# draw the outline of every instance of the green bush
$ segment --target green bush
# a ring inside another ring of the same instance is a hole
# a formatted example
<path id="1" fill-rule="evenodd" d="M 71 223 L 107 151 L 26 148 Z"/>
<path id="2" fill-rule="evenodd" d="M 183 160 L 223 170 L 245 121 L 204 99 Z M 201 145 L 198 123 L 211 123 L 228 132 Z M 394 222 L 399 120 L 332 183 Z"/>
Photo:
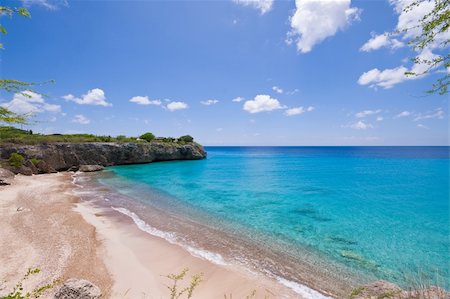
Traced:
<path id="1" fill-rule="evenodd" d="M 139 137 L 139 138 L 147 141 L 148 142 L 149 142 L 155 139 L 155 137 L 153 133 L 149 132 L 148 132 L 144 134 Z"/>
<path id="2" fill-rule="evenodd" d="M 36 288 L 30 291 L 25 291 L 23 284 L 31 275 L 35 275 L 40 273 L 40 269 L 36 268 L 29 268 L 27 272 L 23 277 L 14 287 L 10 292 L 0 297 L 0 299 L 20 299 L 39 298 L 46 290 L 54 288 L 56 284 L 58 284 L 60 280 L 55 280 L 52 282 Z"/>
<path id="3" fill-rule="evenodd" d="M 12 167 L 19 168 L 21 167 L 24 160 L 24 157 L 16 152 L 15 152 L 11 154 L 8 160 L 8 161 Z"/>
<path id="4" fill-rule="evenodd" d="M 178 138 L 178 140 L 182 142 L 186 142 L 187 143 L 195 141 L 193 140 L 195 139 L 191 136 L 189 135 L 185 135 Z"/>
<path id="5" fill-rule="evenodd" d="M 35 158 L 31 158 L 30 160 L 32 164 L 36 166 L 40 161 L 40 160 Z"/>

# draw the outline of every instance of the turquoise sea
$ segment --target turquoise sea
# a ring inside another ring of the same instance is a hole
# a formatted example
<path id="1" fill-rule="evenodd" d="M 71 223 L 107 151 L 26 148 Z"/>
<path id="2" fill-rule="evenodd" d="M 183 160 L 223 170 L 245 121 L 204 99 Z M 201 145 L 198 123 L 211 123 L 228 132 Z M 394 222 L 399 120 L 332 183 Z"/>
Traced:
<path id="1" fill-rule="evenodd" d="M 304 284 L 323 290 L 337 289 L 343 292 L 362 283 L 384 278 L 408 288 L 420 284 L 437 284 L 450 290 L 449 147 L 207 147 L 208 159 L 196 161 L 180 161 L 112 167 L 94 178 L 109 190 L 104 197 L 115 209 L 133 217 L 138 225 L 143 225 L 152 233 L 184 246 L 193 253 L 218 263 L 235 263 L 272 276 L 284 284 L 295 289 Z"/>

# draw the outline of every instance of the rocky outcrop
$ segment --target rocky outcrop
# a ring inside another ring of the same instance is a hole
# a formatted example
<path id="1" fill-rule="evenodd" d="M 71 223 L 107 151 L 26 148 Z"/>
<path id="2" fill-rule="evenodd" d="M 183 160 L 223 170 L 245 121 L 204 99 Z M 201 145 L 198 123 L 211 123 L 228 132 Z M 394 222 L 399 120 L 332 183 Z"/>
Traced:
<path id="1" fill-rule="evenodd" d="M 0 186 L 5 185 L 9 185 L 11 184 L 13 179 L 14 179 L 14 173 L 6 169 L 2 168 L 0 168 Z"/>
<path id="2" fill-rule="evenodd" d="M 80 166 L 78 170 L 82 172 L 94 172 L 103 170 L 104 167 L 100 165 L 80 165 Z"/>
<path id="3" fill-rule="evenodd" d="M 5 144 L 0 144 L 0 158 L 7 160 L 12 153 L 16 152 L 28 159 L 35 158 L 46 165 L 35 164 L 40 174 L 56 171 L 60 171 L 77 168 L 81 165 L 98 165 L 105 166 L 147 163 L 158 161 L 181 160 L 189 160 L 202 159 L 206 157 L 206 153 L 201 145 L 194 143 L 179 144 L 175 143 L 153 142 L 140 142 L 136 143 L 54 143 L 33 145 Z"/>
<path id="4" fill-rule="evenodd" d="M 101 297 L 101 290 L 97 286 L 86 280 L 78 279 L 68 279 L 57 292 L 54 297 L 56 299 L 96 299 Z"/>
<path id="5" fill-rule="evenodd" d="M 431 286 L 427 288 L 409 291 L 405 291 L 398 286 L 392 283 L 386 281 L 380 280 L 364 286 L 357 288 L 353 290 L 350 296 L 351 299 L 377 299 L 381 298 L 392 299 L 450 299 L 450 294 L 444 290 L 440 288 L 435 286 Z"/>

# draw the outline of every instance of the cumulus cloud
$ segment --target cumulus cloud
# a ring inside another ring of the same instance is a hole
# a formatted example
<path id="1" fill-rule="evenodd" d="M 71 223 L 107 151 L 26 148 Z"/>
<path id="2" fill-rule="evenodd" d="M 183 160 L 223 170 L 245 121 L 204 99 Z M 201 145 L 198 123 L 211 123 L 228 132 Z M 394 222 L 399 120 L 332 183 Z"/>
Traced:
<path id="1" fill-rule="evenodd" d="M 93 88 L 95 89 L 90 90 L 85 94 L 80 97 L 75 97 L 74 95 L 70 94 L 61 97 L 67 101 L 71 101 L 81 105 L 91 105 L 108 106 L 112 106 L 112 104 L 107 102 L 106 99 L 105 94 L 103 90 L 98 88 Z"/>
<path id="2" fill-rule="evenodd" d="M 444 117 L 444 112 L 442 108 L 438 108 L 434 110 L 435 111 L 425 113 L 421 113 L 417 114 L 413 121 L 416 121 L 430 119 L 443 119 Z"/>
<path id="3" fill-rule="evenodd" d="M 217 100 L 212 99 L 205 101 L 203 101 L 199 102 L 203 105 L 209 106 L 212 105 L 216 104 L 220 101 Z"/>
<path id="4" fill-rule="evenodd" d="M 250 6 L 254 8 L 259 10 L 261 14 L 264 14 L 271 10 L 273 5 L 274 0 L 234 0 L 232 1 L 240 5 L 246 6 Z"/>
<path id="5" fill-rule="evenodd" d="M 150 100 L 148 96 L 134 96 L 128 101 L 141 105 L 153 105 L 160 106 L 162 102 L 160 102 L 162 101 L 157 99 L 155 100 Z"/>
<path id="6" fill-rule="evenodd" d="M 233 99 L 232 102 L 237 102 L 238 103 L 245 100 L 243 97 L 237 97 Z"/>
<path id="7" fill-rule="evenodd" d="M 400 113 L 395 116 L 394 118 L 400 118 L 407 117 L 411 115 L 411 112 L 407 111 L 404 111 Z"/>
<path id="8" fill-rule="evenodd" d="M 359 130 L 363 130 L 373 128 L 373 125 L 366 123 L 362 121 L 359 121 L 355 123 L 350 125 L 350 128 Z"/>
<path id="9" fill-rule="evenodd" d="M 44 112 L 49 112 L 56 113 L 61 111 L 61 105 L 50 104 L 45 101 L 42 95 L 29 91 L 25 91 L 21 93 L 16 93 L 13 95 L 13 99 L 9 102 L 4 103 L 0 105 L 16 113 L 21 114 L 32 114 Z"/>
<path id="10" fill-rule="evenodd" d="M 360 51 L 367 52 L 380 49 L 381 48 L 386 47 L 391 49 L 395 49 L 400 48 L 404 46 L 404 43 L 395 38 L 391 38 L 388 33 L 383 33 L 385 34 L 373 35 L 360 49 Z"/>
<path id="11" fill-rule="evenodd" d="M 361 111 L 355 114 L 355 117 L 360 118 L 364 118 L 368 116 L 378 114 L 382 112 L 381 108 L 376 110 L 367 110 Z"/>
<path id="12" fill-rule="evenodd" d="M 283 93 L 283 89 L 281 89 L 281 88 L 277 86 L 273 86 L 272 89 L 274 91 L 277 93 L 282 94 Z"/>
<path id="13" fill-rule="evenodd" d="M 377 122 L 380 122 L 384 120 L 385 119 L 381 116 L 378 116 L 376 119 Z"/>
<path id="14" fill-rule="evenodd" d="M 421 21 L 425 15 L 431 12 L 437 2 L 435 1 L 417 1 L 418 5 L 409 6 L 414 1 L 410 0 L 389 0 L 390 4 L 394 7 L 394 11 L 398 14 L 398 19 L 396 29 L 383 35 L 374 36 L 360 48 L 363 51 L 370 51 L 379 49 L 383 47 L 398 48 L 414 39 L 420 35 L 422 31 Z M 428 70 L 429 65 L 426 63 L 415 63 L 409 68 L 402 65 L 397 67 L 380 70 L 376 68 L 362 74 L 357 82 L 361 85 L 367 85 L 370 87 L 375 87 L 390 88 L 397 84 L 405 81 L 418 79 L 423 77 L 423 73 Z M 445 41 L 450 40 L 450 31 L 446 29 L 443 33 L 435 31 L 433 36 L 434 41 L 431 43 L 417 55 L 420 61 L 431 61 L 439 56 L 433 53 L 434 52 L 450 45 L 450 44 L 443 46 Z M 412 72 L 420 76 L 410 75 L 405 75 L 405 72 Z M 432 68 L 438 68 L 443 64 L 441 63 Z"/>
<path id="15" fill-rule="evenodd" d="M 311 106 L 305 108 L 301 106 L 299 107 L 290 108 L 285 111 L 285 115 L 288 116 L 292 116 L 302 114 L 306 112 L 312 112 L 315 108 Z"/>
<path id="16" fill-rule="evenodd" d="M 90 122 L 90 120 L 86 117 L 80 114 L 79 115 L 75 115 L 73 119 L 72 120 L 73 123 L 83 124 L 83 125 L 91 123 Z"/>
<path id="17" fill-rule="evenodd" d="M 253 100 L 249 100 L 245 102 L 243 108 L 244 110 L 249 112 L 250 113 L 256 113 L 275 110 L 278 109 L 285 109 L 286 107 L 281 105 L 279 101 L 276 99 L 272 98 L 268 95 L 257 95 Z"/>
<path id="18" fill-rule="evenodd" d="M 169 103 L 168 103 L 166 107 L 168 110 L 173 111 L 185 109 L 189 108 L 188 107 L 188 105 L 186 103 L 178 101 L 174 101 Z"/>
<path id="19" fill-rule="evenodd" d="M 289 44 L 295 42 L 298 50 L 302 53 L 310 52 L 315 45 L 327 38 L 335 35 L 339 30 L 343 30 L 356 19 L 358 19 L 360 11 L 357 7 L 351 7 L 351 0 L 329 0 L 325 1 L 309 0 L 296 0 L 296 9 L 294 14 L 290 19 L 291 30 L 288 34 L 286 42 Z"/>

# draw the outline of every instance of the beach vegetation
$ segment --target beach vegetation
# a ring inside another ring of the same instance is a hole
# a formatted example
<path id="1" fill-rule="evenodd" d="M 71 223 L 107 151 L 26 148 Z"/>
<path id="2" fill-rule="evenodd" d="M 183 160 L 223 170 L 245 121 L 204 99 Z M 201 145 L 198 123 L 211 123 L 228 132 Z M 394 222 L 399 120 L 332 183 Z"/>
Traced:
<path id="1" fill-rule="evenodd" d="M 150 142 L 155 139 L 155 135 L 154 134 L 150 132 L 145 132 L 147 133 L 142 134 L 139 138 L 143 140 L 147 140 L 145 141 Z"/>
<path id="2" fill-rule="evenodd" d="M 41 160 L 40 160 L 36 158 L 32 158 L 30 159 L 29 159 L 32 164 L 36 166 Z"/>
<path id="3" fill-rule="evenodd" d="M 22 155 L 16 152 L 13 153 L 12 152 L 8 160 L 8 161 L 10 165 L 16 168 L 20 168 L 22 165 L 25 159 Z"/>
<path id="4" fill-rule="evenodd" d="M 55 285 L 59 283 L 59 280 L 54 280 L 53 282 L 45 284 L 35 288 L 30 291 L 26 291 L 23 285 L 25 281 L 33 275 L 39 274 L 41 270 L 38 268 L 29 268 L 26 273 L 19 282 L 17 282 L 11 291 L 7 294 L 0 297 L 0 299 L 21 299 L 38 298 L 44 294 L 46 290 L 52 289 Z"/>
<path id="5" fill-rule="evenodd" d="M 202 281 L 203 274 L 196 274 L 192 276 L 190 282 L 188 286 L 183 288 L 180 287 L 180 283 L 184 280 L 189 270 L 188 268 L 184 268 L 179 274 L 171 274 L 164 276 L 170 280 L 171 280 L 171 284 L 165 286 L 169 289 L 170 295 L 170 299 L 178 299 L 184 297 L 189 299 L 192 298 L 194 291 Z"/>
<path id="6" fill-rule="evenodd" d="M 185 135 L 180 137 L 179 136 L 178 141 L 182 142 L 189 143 L 194 141 L 194 138 L 192 136 L 188 135 Z"/>
<path id="7" fill-rule="evenodd" d="M 357 297 L 355 296 L 358 296 L 364 289 L 364 287 L 356 287 L 358 288 L 354 288 L 351 293 L 350 295 L 350 299 L 353 299 Z"/>

